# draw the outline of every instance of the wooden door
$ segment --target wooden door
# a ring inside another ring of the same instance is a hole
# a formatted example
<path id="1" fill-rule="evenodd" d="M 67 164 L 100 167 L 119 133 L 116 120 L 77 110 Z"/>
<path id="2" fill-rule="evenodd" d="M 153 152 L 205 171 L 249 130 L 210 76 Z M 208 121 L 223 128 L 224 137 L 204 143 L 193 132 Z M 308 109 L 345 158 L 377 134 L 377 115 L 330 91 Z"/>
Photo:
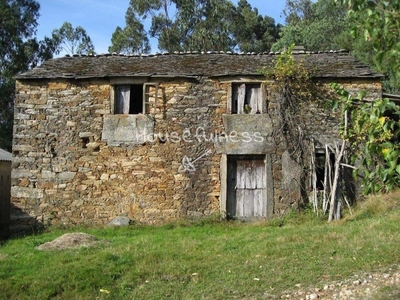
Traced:
<path id="1" fill-rule="evenodd" d="M 263 158 L 257 157 L 250 158 L 242 158 L 231 160 L 228 166 L 228 180 L 232 181 L 228 184 L 228 196 L 227 211 L 228 215 L 241 218 L 266 217 L 266 186 L 265 163 Z"/>

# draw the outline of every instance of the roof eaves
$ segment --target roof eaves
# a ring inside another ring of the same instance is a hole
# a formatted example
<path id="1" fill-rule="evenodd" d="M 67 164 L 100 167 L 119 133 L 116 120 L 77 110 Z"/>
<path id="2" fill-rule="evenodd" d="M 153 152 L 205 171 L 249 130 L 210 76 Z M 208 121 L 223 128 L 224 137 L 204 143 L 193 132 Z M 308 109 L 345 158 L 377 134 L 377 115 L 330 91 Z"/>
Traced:
<path id="1" fill-rule="evenodd" d="M 0 149 L 0 161 L 12 161 L 12 154 L 9 152 L 2 149 Z"/>
<path id="2" fill-rule="evenodd" d="M 107 69 L 102 68 L 102 62 L 98 61 L 92 65 L 93 69 L 86 72 L 82 69 L 75 73 L 66 72 L 61 74 L 56 72 L 65 64 L 61 57 L 61 60 L 55 59 L 48 60 L 49 63 L 46 67 L 46 62 L 41 66 L 26 73 L 20 74 L 14 78 L 22 80 L 37 79 L 55 79 L 59 78 L 66 79 L 78 79 L 101 78 L 114 77 L 116 74 L 107 72 Z M 105 60 L 115 59 L 117 63 L 122 63 L 125 58 L 129 60 L 134 57 L 140 61 L 150 59 L 156 59 L 168 55 L 173 57 L 172 64 L 179 57 L 185 56 L 204 55 L 222 55 L 216 60 L 210 57 L 210 64 L 217 64 L 220 59 L 224 62 L 224 57 L 235 55 L 239 57 L 247 57 L 251 56 L 255 57 L 279 56 L 281 52 L 245 53 L 220 52 L 216 51 L 200 52 L 192 51 L 194 52 L 186 52 L 160 53 L 144 55 L 127 55 L 114 53 L 112 54 L 106 54 L 82 56 L 77 55 L 71 56 L 67 56 L 63 59 L 70 61 L 76 58 L 81 58 L 85 61 L 94 59 Z M 339 61 L 346 64 L 353 64 L 355 75 L 351 72 L 348 74 L 336 72 L 334 76 L 328 72 L 313 77 L 333 77 L 374 78 L 384 77 L 384 75 L 372 72 L 367 66 L 360 63 L 354 63 L 354 58 L 347 58 L 348 52 L 347 50 L 309 52 L 300 50 L 294 53 L 297 56 L 307 56 L 332 54 L 336 54 L 338 57 L 333 57 L 330 63 Z M 126 77 L 142 76 L 157 77 L 192 77 L 205 76 L 201 71 L 195 74 L 188 70 L 183 70 L 179 75 L 173 71 L 159 74 L 153 73 L 136 73 L 132 74 L 132 72 L 123 67 L 119 76 Z M 241 75 L 261 75 L 257 72 L 244 68 L 242 74 L 235 74 L 229 72 L 209 72 L 206 76 L 213 77 L 217 77 Z M 325 63 L 318 58 L 311 64 Z M 362 68 L 369 70 L 364 74 Z M 157 65 L 157 61 L 153 62 Z"/>

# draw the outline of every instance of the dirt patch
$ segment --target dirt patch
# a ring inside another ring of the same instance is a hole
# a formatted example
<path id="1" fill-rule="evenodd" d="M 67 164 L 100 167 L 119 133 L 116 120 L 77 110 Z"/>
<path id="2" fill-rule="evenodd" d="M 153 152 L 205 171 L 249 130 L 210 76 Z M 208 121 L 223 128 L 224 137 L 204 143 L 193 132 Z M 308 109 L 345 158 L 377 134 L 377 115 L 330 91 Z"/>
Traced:
<path id="1" fill-rule="evenodd" d="M 94 246 L 100 242 L 97 238 L 91 235 L 84 233 L 68 233 L 59 237 L 52 241 L 43 244 L 36 247 L 37 250 L 46 251 L 60 250 L 76 248 L 85 247 L 89 247 Z"/>

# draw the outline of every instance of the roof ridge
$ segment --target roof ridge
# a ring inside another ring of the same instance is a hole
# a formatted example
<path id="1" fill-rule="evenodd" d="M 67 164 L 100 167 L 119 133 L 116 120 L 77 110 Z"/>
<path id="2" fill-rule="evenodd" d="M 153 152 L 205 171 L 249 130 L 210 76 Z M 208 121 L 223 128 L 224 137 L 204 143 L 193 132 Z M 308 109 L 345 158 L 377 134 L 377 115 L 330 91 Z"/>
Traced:
<path id="1" fill-rule="evenodd" d="M 171 55 L 198 55 L 215 54 L 238 55 L 244 56 L 255 55 L 269 55 L 267 56 L 275 55 L 279 55 L 283 53 L 283 51 L 273 52 L 272 51 L 268 52 L 243 52 L 221 51 L 175 51 L 171 53 L 169 52 L 159 52 L 147 54 L 142 53 L 140 54 L 135 54 L 129 53 L 127 54 L 114 52 L 112 53 L 88 54 L 89 55 L 83 54 L 76 54 L 70 55 L 68 54 L 63 57 L 107 57 L 111 56 L 132 57 L 153 57 Z M 349 53 L 349 51 L 345 49 L 341 49 L 337 50 L 313 51 L 295 50 L 291 53 L 295 55 L 302 54 L 311 54 L 334 53 Z"/>

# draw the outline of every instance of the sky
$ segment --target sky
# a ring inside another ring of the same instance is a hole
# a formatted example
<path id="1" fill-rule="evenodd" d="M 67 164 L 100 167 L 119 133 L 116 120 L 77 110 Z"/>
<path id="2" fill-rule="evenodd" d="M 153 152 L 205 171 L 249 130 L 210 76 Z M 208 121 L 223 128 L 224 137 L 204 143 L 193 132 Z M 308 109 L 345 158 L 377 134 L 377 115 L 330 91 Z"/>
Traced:
<path id="1" fill-rule="evenodd" d="M 40 41 L 45 36 L 50 37 L 53 30 L 61 27 L 64 22 L 70 22 L 74 28 L 80 26 L 84 28 L 90 37 L 95 47 L 95 52 L 99 54 L 104 53 L 108 53 L 108 48 L 111 44 L 111 37 L 117 26 L 125 28 L 125 14 L 129 5 L 129 0 L 37 0 L 40 4 L 40 16 L 38 20 L 37 37 Z M 274 18 L 276 23 L 284 24 L 284 19 L 282 15 L 286 0 L 248 0 L 252 8 L 256 7 L 261 15 L 266 15 Z M 156 40 L 151 40 L 151 52 L 154 53 L 158 51 Z M 233 0 L 233 4 L 237 4 L 237 0 Z"/>

